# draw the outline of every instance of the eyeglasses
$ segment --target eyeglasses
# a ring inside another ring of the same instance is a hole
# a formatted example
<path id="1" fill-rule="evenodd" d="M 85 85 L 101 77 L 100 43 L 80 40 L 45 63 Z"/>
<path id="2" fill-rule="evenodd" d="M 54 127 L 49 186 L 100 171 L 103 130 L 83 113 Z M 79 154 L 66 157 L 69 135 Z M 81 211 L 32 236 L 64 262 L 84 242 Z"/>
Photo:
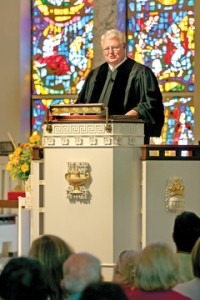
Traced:
<path id="1" fill-rule="evenodd" d="M 119 46 L 111 46 L 103 49 L 104 52 L 107 53 L 114 51 L 113 52 L 115 53 L 119 51 L 121 47 L 121 45 L 117 45 Z"/>

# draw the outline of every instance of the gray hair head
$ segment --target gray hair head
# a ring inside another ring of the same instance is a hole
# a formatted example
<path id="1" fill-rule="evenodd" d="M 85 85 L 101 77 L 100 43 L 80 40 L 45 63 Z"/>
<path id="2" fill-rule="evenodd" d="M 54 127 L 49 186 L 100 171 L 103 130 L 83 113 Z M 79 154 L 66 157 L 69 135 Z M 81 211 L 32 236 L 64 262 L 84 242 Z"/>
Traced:
<path id="1" fill-rule="evenodd" d="M 80 292 L 82 292 L 85 287 L 90 283 L 97 282 L 101 280 L 101 265 L 100 260 L 96 257 L 89 253 L 75 253 L 77 254 L 73 254 L 64 262 L 63 269 L 63 273 L 64 277 L 63 281 L 64 287 L 69 293 Z"/>
<path id="2" fill-rule="evenodd" d="M 121 44 L 125 44 L 126 42 L 125 36 L 124 33 L 120 32 L 121 31 L 114 29 L 113 29 L 106 31 L 101 37 L 101 45 L 102 45 L 106 37 L 107 38 L 117 38 L 120 42 Z"/>

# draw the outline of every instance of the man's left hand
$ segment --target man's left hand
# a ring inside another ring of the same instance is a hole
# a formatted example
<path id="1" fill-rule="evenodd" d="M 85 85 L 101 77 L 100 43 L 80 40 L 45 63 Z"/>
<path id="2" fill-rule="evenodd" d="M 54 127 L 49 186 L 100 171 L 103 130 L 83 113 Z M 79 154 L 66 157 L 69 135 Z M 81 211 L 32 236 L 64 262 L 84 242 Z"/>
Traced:
<path id="1" fill-rule="evenodd" d="M 127 115 L 132 116 L 139 117 L 139 113 L 135 110 L 133 109 L 129 111 L 124 115 Z"/>

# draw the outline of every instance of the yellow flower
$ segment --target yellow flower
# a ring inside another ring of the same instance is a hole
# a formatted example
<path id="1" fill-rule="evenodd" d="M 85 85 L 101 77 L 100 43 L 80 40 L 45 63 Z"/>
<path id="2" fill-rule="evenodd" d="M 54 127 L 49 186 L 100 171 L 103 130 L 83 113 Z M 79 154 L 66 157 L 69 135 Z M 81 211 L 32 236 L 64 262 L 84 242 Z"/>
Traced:
<path id="1" fill-rule="evenodd" d="M 9 161 L 6 167 L 6 170 L 10 171 L 11 169 L 12 171 L 13 166 L 14 165 L 10 162 Z"/>
<path id="2" fill-rule="evenodd" d="M 7 164 L 6 168 L 9 172 L 11 176 L 12 179 L 27 180 L 29 176 L 30 172 L 31 162 L 31 157 L 32 149 L 35 144 L 39 145 L 40 139 L 40 137 L 35 131 L 30 138 L 30 143 L 21 143 L 14 151 L 14 152 L 9 155 L 9 161 Z"/>
<path id="3" fill-rule="evenodd" d="M 20 147 L 17 147 L 13 153 L 14 156 L 19 156 L 20 155 L 22 151 Z"/>
<path id="4" fill-rule="evenodd" d="M 13 154 L 9 154 L 9 158 L 10 162 L 14 157 L 14 154 L 12 153 Z"/>
<path id="5" fill-rule="evenodd" d="M 33 133 L 29 139 L 32 144 L 37 144 L 40 140 L 40 136 L 38 134 L 34 133 Z"/>
<path id="6" fill-rule="evenodd" d="M 15 165 L 19 163 L 20 161 L 20 156 L 14 156 L 12 160 L 13 165 Z"/>
<path id="7" fill-rule="evenodd" d="M 24 171 L 24 173 L 28 171 L 29 169 L 29 167 L 27 163 L 25 163 L 21 165 L 21 169 L 23 173 Z"/>

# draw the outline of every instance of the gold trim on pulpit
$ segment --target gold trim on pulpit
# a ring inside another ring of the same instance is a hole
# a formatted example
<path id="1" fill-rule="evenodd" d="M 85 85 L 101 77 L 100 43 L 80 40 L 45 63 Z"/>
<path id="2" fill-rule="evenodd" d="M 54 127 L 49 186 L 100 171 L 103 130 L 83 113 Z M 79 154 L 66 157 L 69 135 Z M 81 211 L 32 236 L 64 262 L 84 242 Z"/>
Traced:
<path id="1" fill-rule="evenodd" d="M 51 114 L 54 116 L 59 116 L 63 114 L 101 114 L 104 112 L 105 108 L 105 106 L 98 104 L 96 105 L 92 104 L 83 104 L 85 105 L 79 104 L 71 104 L 69 105 L 54 105 L 50 107 Z"/>
<path id="2" fill-rule="evenodd" d="M 78 118 L 78 115 L 101 115 L 106 117 L 106 122 L 105 131 L 110 133 L 112 130 L 111 124 L 110 126 L 109 122 L 108 113 L 108 107 L 101 103 L 96 103 L 98 104 L 68 104 L 52 105 L 47 111 L 47 132 L 52 133 L 52 123 L 51 125 L 52 118 L 56 118 L 58 117 L 66 121 L 67 119 L 64 117 L 71 115 L 77 115 Z"/>

